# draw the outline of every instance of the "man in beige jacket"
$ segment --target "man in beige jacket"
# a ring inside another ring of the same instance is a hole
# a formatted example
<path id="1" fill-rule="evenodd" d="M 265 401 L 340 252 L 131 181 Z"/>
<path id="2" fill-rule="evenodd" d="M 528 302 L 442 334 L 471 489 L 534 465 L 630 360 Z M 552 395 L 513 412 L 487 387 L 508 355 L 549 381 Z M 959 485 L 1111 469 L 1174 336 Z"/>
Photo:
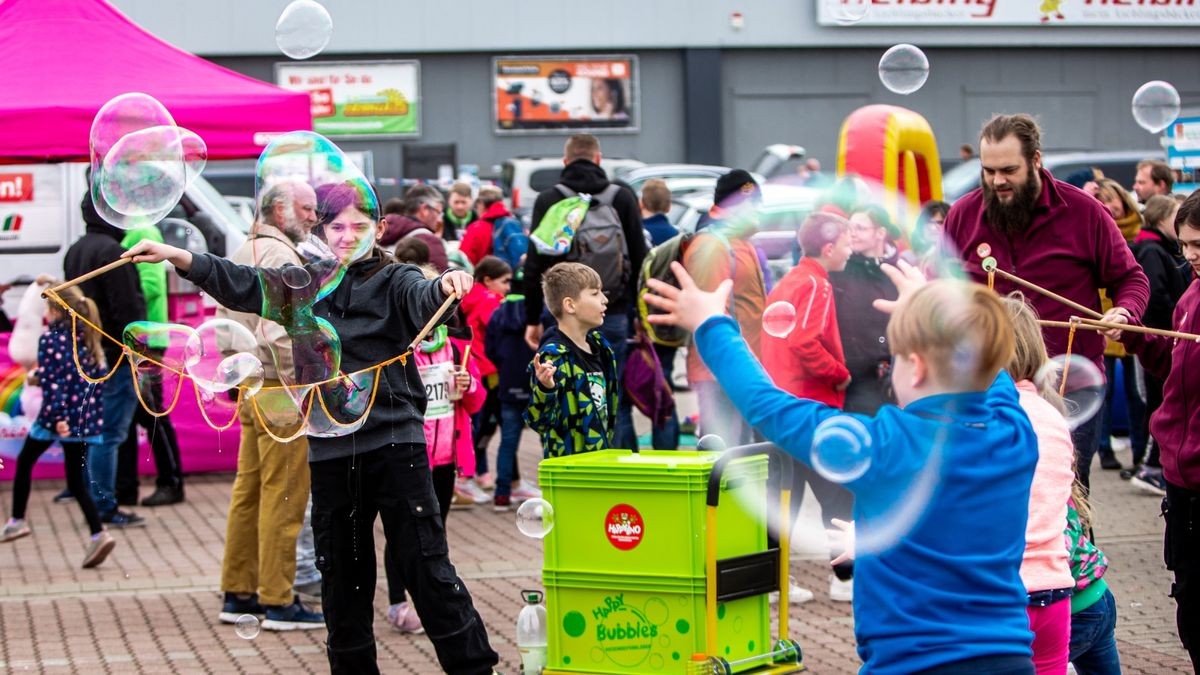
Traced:
<path id="1" fill-rule="evenodd" d="M 248 401 L 239 410 L 241 433 L 237 471 L 229 509 L 221 585 L 225 597 L 219 620 L 235 624 L 241 615 L 264 615 L 263 630 L 292 630 L 324 627 L 323 616 L 304 607 L 292 591 L 296 572 L 296 541 L 302 525 L 310 488 L 307 439 L 304 435 L 284 444 L 271 437 Z M 296 246 L 307 239 L 316 222 L 316 193 L 306 182 L 295 180 L 278 182 L 263 193 L 257 220 L 247 241 L 229 257 L 233 262 L 267 269 L 305 264 Z M 264 388 L 295 383 L 292 344 L 283 326 L 258 316 L 219 308 L 218 315 L 246 326 L 257 338 L 257 355 L 264 367 Z M 275 437 L 287 438 L 294 434 L 302 420 L 297 409 L 291 411 L 286 391 L 263 391 L 257 404 Z"/>

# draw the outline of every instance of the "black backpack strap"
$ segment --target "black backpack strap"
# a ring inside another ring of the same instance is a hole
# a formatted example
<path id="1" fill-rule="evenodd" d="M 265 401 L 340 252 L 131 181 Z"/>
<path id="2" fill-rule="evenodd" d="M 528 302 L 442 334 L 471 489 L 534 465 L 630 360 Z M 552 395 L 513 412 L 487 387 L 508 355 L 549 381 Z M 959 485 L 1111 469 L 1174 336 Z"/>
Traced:
<path id="1" fill-rule="evenodd" d="M 579 194 L 561 182 L 555 185 L 555 187 L 564 197 L 573 197 Z"/>

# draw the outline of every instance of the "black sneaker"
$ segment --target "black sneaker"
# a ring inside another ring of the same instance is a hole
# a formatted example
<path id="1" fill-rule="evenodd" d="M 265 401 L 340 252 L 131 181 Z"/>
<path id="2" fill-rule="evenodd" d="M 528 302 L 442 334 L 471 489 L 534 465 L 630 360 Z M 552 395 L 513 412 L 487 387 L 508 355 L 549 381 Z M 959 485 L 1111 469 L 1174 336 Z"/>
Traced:
<path id="1" fill-rule="evenodd" d="M 144 518 L 131 512 L 126 512 L 118 510 L 112 512 L 107 514 L 102 514 L 100 518 L 102 522 L 112 527 L 119 528 L 144 527 L 146 523 Z"/>
<path id="2" fill-rule="evenodd" d="M 235 624 L 242 615 L 254 615 L 261 616 L 266 612 L 259 602 L 257 594 L 252 594 L 246 598 L 239 598 L 237 594 L 226 592 L 219 618 L 222 623 Z"/>
<path id="3" fill-rule="evenodd" d="M 300 602 L 299 598 L 295 598 L 292 604 L 285 606 L 264 606 L 265 612 L 265 619 L 261 625 L 262 629 L 273 631 L 308 630 L 325 627 L 323 614 L 309 610 Z"/>
<path id="4" fill-rule="evenodd" d="M 69 489 L 64 489 L 52 499 L 54 503 L 64 503 L 74 501 L 74 496 Z"/>
<path id="5" fill-rule="evenodd" d="M 1122 464 L 1116 458 L 1114 453 L 1110 450 L 1106 452 L 1102 450 L 1100 452 L 1101 467 L 1105 470 L 1119 470 L 1123 468 Z"/>
<path id="6" fill-rule="evenodd" d="M 158 487 L 152 494 L 141 501 L 141 505 L 145 507 L 153 507 L 176 504 L 184 501 L 183 487 L 167 487 Z"/>
<path id="7" fill-rule="evenodd" d="M 1141 470 L 1142 464 L 1136 463 L 1130 468 L 1125 468 L 1120 471 L 1119 475 L 1122 480 L 1129 480 Z"/>
<path id="8" fill-rule="evenodd" d="M 1165 496 L 1166 492 L 1166 484 L 1162 474 L 1161 468 L 1143 466 L 1131 479 L 1131 484 L 1143 492 L 1158 496 Z"/>

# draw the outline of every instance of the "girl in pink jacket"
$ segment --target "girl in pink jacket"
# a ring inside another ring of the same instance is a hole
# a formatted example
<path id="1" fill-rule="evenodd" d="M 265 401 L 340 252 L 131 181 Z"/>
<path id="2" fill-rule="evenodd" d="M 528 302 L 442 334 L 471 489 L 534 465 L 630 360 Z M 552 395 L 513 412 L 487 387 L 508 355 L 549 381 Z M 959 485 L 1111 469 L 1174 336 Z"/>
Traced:
<path id="1" fill-rule="evenodd" d="M 414 351 L 413 355 L 425 387 L 427 400 L 424 428 L 434 490 L 440 507 L 443 526 L 448 515 L 457 476 L 474 476 L 475 459 L 471 420 L 471 415 L 482 408 L 486 395 L 473 354 L 463 360 L 469 342 L 449 337 L 446 325 L 441 325 Z M 423 633 L 424 629 L 414 608 L 407 600 L 402 572 L 397 561 L 393 560 L 389 549 L 385 549 L 385 568 L 388 580 L 389 601 L 388 620 L 393 629 L 403 633 Z"/>

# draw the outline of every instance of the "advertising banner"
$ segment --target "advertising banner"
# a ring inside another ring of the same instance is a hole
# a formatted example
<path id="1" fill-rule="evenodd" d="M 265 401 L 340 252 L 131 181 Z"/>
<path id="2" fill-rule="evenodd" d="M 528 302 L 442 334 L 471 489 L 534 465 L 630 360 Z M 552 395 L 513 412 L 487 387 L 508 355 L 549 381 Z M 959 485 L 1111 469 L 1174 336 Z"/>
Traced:
<path id="1" fill-rule="evenodd" d="M 420 133 L 420 82 L 419 61 L 363 61 L 348 62 L 277 63 L 275 68 L 276 84 L 285 89 L 307 92 L 311 96 L 313 131 L 329 137 L 418 137 Z"/>
<path id="2" fill-rule="evenodd" d="M 819 25 L 856 27 L 915 25 L 998 26 L 1107 26 L 1116 27 L 1139 26 L 1200 26 L 1200 3 L 1195 0 L 817 0 L 817 17 Z"/>
<path id="3" fill-rule="evenodd" d="M 636 57 L 631 55 L 539 57 L 502 57 L 494 59 L 494 82 L 495 126 L 497 133 L 569 133 L 581 131 L 636 132 L 638 128 L 638 110 L 639 98 Z"/>

